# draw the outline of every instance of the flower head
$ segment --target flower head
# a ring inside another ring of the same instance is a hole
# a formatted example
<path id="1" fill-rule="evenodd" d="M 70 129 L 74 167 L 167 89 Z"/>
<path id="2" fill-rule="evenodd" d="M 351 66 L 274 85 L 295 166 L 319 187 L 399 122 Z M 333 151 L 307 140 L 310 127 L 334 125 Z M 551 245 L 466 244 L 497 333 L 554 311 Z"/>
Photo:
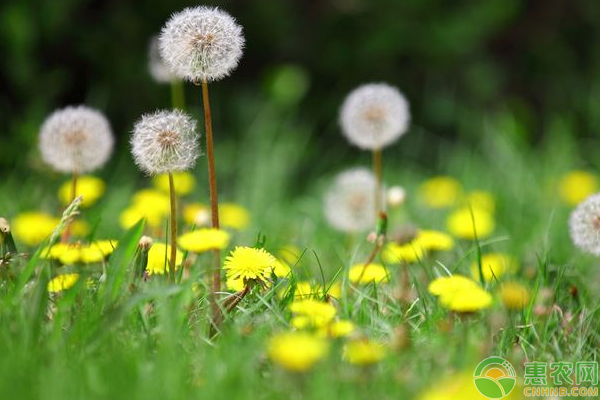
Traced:
<path id="1" fill-rule="evenodd" d="M 29 246 L 35 246 L 39 244 L 44 240 L 49 238 L 60 221 L 56 218 L 48 214 L 40 212 L 25 212 L 16 216 L 13 220 L 11 226 L 13 235 L 18 240 Z"/>
<path id="2" fill-rule="evenodd" d="M 507 254 L 499 253 L 490 253 L 482 256 L 481 259 L 483 278 L 485 282 L 489 282 L 494 281 L 506 274 L 516 273 L 518 266 L 517 262 L 514 258 Z M 479 263 L 477 262 L 472 262 L 471 269 L 472 277 L 477 280 L 480 280 Z"/>
<path id="3" fill-rule="evenodd" d="M 188 115 L 178 110 L 171 111 L 158 111 L 152 114 L 146 114 L 135 124 L 131 140 L 132 152 L 135 162 L 141 170 L 150 175 L 187 170 L 193 168 L 195 161 L 199 155 L 199 136 L 196 130 L 196 122 Z"/>
<path id="4" fill-rule="evenodd" d="M 173 173 L 174 185 L 175 190 L 176 194 L 183 196 L 190 194 L 193 190 L 196 184 L 195 177 L 189 172 L 183 171 Z M 168 174 L 161 174 L 153 177 L 152 182 L 153 186 L 158 190 L 168 194 L 170 190 L 169 178 Z"/>
<path id="5" fill-rule="evenodd" d="M 367 265 L 361 264 L 357 264 L 351 267 L 349 271 L 349 280 L 353 283 L 363 284 L 380 283 L 384 283 L 389 282 L 389 273 L 383 265 L 379 264 L 372 263 Z"/>
<path id="6" fill-rule="evenodd" d="M 355 168 L 343 172 L 338 175 L 333 185 L 327 193 L 325 197 L 325 215 L 329 223 L 335 228 L 341 231 L 348 232 L 357 232 L 366 230 L 374 227 L 375 223 L 375 202 L 374 193 L 376 185 L 376 181 L 373 175 L 369 170 L 362 168 Z"/>
<path id="7" fill-rule="evenodd" d="M 286 333 L 278 334 L 270 338 L 267 347 L 267 352 L 270 359 L 275 363 L 287 370 L 294 372 L 304 372 L 310 369 L 320 360 L 325 357 L 328 351 L 328 346 L 326 341 L 311 334 L 302 332 L 290 332 Z"/>
<path id="8" fill-rule="evenodd" d="M 409 263 L 415 262 L 423 258 L 425 254 L 423 247 L 414 242 L 402 244 L 391 242 L 385 245 L 382 252 L 382 258 L 384 262 L 388 264 Z"/>
<path id="9" fill-rule="evenodd" d="M 495 223 L 493 215 L 490 212 L 480 208 L 461 208 L 450 214 L 447 220 L 447 229 L 455 236 L 464 239 L 484 238 L 490 235 L 495 230 Z"/>
<path id="10" fill-rule="evenodd" d="M 63 274 L 55 277 L 47 283 L 47 288 L 48 292 L 53 293 L 58 293 L 69 289 L 75 285 L 79 278 L 79 274 Z"/>
<path id="11" fill-rule="evenodd" d="M 561 200 L 568 205 L 574 206 L 586 199 L 589 196 L 598 191 L 600 185 L 597 176 L 587 171 L 572 171 L 562 176 L 558 185 L 558 190 Z"/>
<path id="12" fill-rule="evenodd" d="M 159 83 L 170 83 L 177 80 L 177 78 L 166 64 L 161 57 L 159 47 L 158 37 L 155 36 L 151 38 L 149 45 L 148 66 L 150 74 L 155 81 Z"/>
<path id="13" fill-rule="evenodd" d="M 408 102 L 398 89 L 385 83 L 374 83 L 360 86 L 352 91 L 346 98 L 341 108 L 340 121 L 343 133 L 350 142 L 360 148 L 372 150 L 381 149 L 394 142 L 407 131 L 410 118 Z"/>
<path id="14" fill-rule="evenodd" d="M 501 285 L 500 291 L 500 295 L 502 302 L 506 308 L 514 310 L 522 309 L 528 305 L 531 297 L 530 290 L 525 286 L 519 283 L 515 282 L 507 282 Z"/>
<path id="15" fill-rule="evenodd" d="M 88 207 L 94 204 L 104 193 L 106 186 L 104 182 L 99 178 L 87 175 L 79 177 L 77 181 L 76 196 L 82 196 L 82 200 L 81 207 Z M 66 181 L 60 187 L 58 193 L 59 201 L 65 206 L 71 203 L 72 197 L 72 181 Z"/>
<path id="16" fill-rule="evenodd" d="M 216 249 L 221 250 L 229 246 L 230 234 L 223 230 L 212 228 L 205 228 L 183 234 L 178 240 L 179 244 L 182 249 L 196 253 L 200 253 Z"/>
<path id="17" fill-rule="evenodd" d="M 45 162 L 50 165 L 57 171 L 71 173 L 83 173 L 92 171 L 102 166 L 108 159 L 112 152 L 114 140 L 109 122 L 99 111 L 83 106 L 69 107 L 53 112 L 44 122 L 39 133 L 39 148 Z"/>
<path id="18" fill-rule="evenodd" d="M 251 280 L 256 280 L 266 282 L 269 277 L 276 262 L 276 258 L 263 249 L 259 249 L 248 247 L 237 246 L 225 260 L 224 267 L 226 271 L 227 278 L 236 280 L 240 279 L 244 281 Z"/>
<path id="19" fill-rule="evenodd" d="M 573 243 L 583 251 L 596 255 L 600 255 L 600 193 L 589 197 L 579 205 L 572 213 L 569 221 L 570 233 Z"/>
<path id="20" fill-rule="evenodd" d="M 169 261 L 171 246 L 163 243 L 153 243 L 148 252 L 148 258 L 146 270 L 149 275 L 158 274 L 163 275 L 165 272 L 170 270 Z M 183 253 L 177 248 L 176 255 L 176 269 L 180 266 L 183 261 Z"/>
<path id="21" fill-rule="evenodd" d="M 172 72 L 180 78 L 195 82 L 203 80 L 214 81 L 229 75 L 237 66 L 243 52 L 244 40 L 241 26 L 227 13 L 217 8 L 201 6 L 186 9 L 172 15 L 163 28 L 159 37 L 159 47 L 161 56 Z"/>
<path id="22" fill-rule="evenodd" d="M 432 208 L 444 208 L 452 206 L 456 204 L 462 194 L 462 188 L 460 182 L 454 178 L 449 176 L 436 176 L 425 181 L 419 188 L 419 196 L 426 205 Z"/>
<path id="23" fill-rule="evenodd" d="M 353 340 L 347 343 L 343 352 L 343 358 L 350 363 L 357 365 L 364 366 L 376 363 L 382 360 L 386 355 L 386 350 L 382 343 L 371 340 L 366 339 L 362 340 Z"/>
<path id="24" fill-rule="evenodd" d="M 334 306 L 329 303 L 312 299 L 306 299 L 302 300 L 295 300 L 289 307 L 290 311 L 294 314 L 294 318 L 292 320 L 292 324 L 295 328 L 299 329 L 317 327 L 317 328 L 324 327 L 332 321 L 337 312 Z"/>
<path id="25" fill-rule="evenodd" d="M 43 258 L 49 258 L 58 260 L 64 265 L 79 263 L 88 264 L 101 262 L 113 252 L 117 245 L 116 241 L 108 240 L 98 240 L 87 244 L 75 243 L 71 244 L 65 243 L 59 243 L 43 250 L 41 254 Z"/>
<path id="26" fill-rule="evenodd" d="M 461 313 L 468 313 L 487 308 L 491 305 L 492 301 L 491 295 L 483 289 L 474 281 L 466 277 L 459 275 L 455 275 L 448 277 L 440 277 L 431 282 L 428 288 L 429 292 L 439 297 L 440 304 L 450 310 Z"/>

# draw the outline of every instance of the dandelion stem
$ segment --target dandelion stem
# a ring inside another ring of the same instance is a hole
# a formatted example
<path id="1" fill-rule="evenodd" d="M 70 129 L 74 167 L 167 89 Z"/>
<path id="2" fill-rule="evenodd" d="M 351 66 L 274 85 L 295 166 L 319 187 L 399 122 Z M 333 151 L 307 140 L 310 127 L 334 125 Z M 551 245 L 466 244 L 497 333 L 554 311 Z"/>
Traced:
<path id="1" fill-rule="evenodd" d="M 170 171 L 169 173 L 170 203 L 170 209 L 171 213 L 170 217 L 171 221 L 170 225 L 170 232 L 171 236 L 170 241 L 171 248 L 170 253 L 170 273 L 168 279 L 170 281 L 175 279 L 176 256 L 177 252 L 177 199 L 176 199 L 174 182 L 173 175 Z"/>
<path id="2" fill-rule="evenodd" d="M 379 217 L 379 214 L 382 210 L 382 198 L 381 194 L 382 186 L 382 149 L 374 149 L 372 152 L 373 168 L 373 172 L 375 176 L 376 180 L 375 191 L 375 215 Z"/>
<path id="3" fill-rule="evenodd" d="M 202 97 L 203 103 L 206 134 L 206 146 L 208 165 L 208 173 L 211 209 L 212 228 L 219 229 L 218 200 L 217 184 L 214 158 L 212 125 L 208 86 L 207 79 L 202 80 Z M 221 318 L 221 311 L 217 303 L 216 295 L 221 291 L 220 251 L 216 249 L 213 252 L 213 264 L 212 295 L 211 300 L 213 316 L 213 329 L 219 326 Z"/>
<path id="4" fill-rule="evenodd" d="M 171 97 L 172 107 L 175 109 L 185 110 L 185 99 L 183 82 L 179 79 L 171 81 Z"/>

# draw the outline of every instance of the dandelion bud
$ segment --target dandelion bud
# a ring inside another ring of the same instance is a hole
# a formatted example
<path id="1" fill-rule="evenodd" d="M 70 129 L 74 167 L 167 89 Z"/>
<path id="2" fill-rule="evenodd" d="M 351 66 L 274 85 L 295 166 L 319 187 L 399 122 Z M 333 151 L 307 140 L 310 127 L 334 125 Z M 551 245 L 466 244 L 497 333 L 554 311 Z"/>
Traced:
<path id="1" fill-rule="evenodd" d="M 147 250 L 151 247 L 153 243 L 153 239 L 150 237 L 145 235 L 141 237 L 138 243 L 138 246 L 142 249 Z"/>
<path id="2" fill-rule="evenodd" d="M 399 206 L 403 204 L 406 198 L 406 192 L 404 188 L 399 186 L 393 186 L 388 189 L 387 194 L 387 201 L 390 207 L 395 207 Z"/>
<path id="3" fill-rule="evenodd" d="M 375 178 L 369 170 L 362 168 L 355 168 L 343 172 L 338 175 L 333 186 L 326 195 L 325 200 L 325 215 L 329 223 L 335 228 L 341 231 L 348 232 L 355 232 L 364 231 L 370 228 L 374 228 L 376 222 L 375 213 L 375 200 L 374 196 L 376 183 Z"/>
<path id="4" fill-rule="evenodd" d="M 408 102 L 398 89 L 384 83 L 362 85 L 357 88 L 346 97 L 341 109 L 340 121 L 343 133 L 351 143 L 362 149 L 375 150 L 381 149 L 394 142 L 407 131 L 410 118 Z"/>
<path id="5" fill-rule="evenodd" d="M 187 170 L 192 168 L 199 154 L 199 136 L 196 130 L 196 123 L 190 116 L 180 111 L 158 111 L 152 114 L 144 115 L 135 125 L 131 139 L 132 153 L 136 164 L 143 171 L 150 175 Z"/>
<path id="6" fill-rule="evenodd" d="M 10 226 L 8 222 L 5 218 L 0 218 L 0 233 L 1 233 L 5 234 L 10 232 Z"/>
<path id="7" fill-rule="evenodd" d="M 157 36 L 151 38 L 149 46 L 148 63 L 148 67 L 150 74 L 155 81 L 159 83 L 170 83 L 177 80 L 177 77 L 172 73 L 170 69 L 165 63 L 161 57 L 159 50 L 159 45 Z"/>
<path id="8" fill-rule="evenodd" d="M 589 197 L 578 206 L 571 214 L 569 222 L 571 239 L 575 245 L 584 251 L 600 257 L 600 193 Z"/>
<path id="9" fill-rule="evenodd" d="M 102 166 L 108 159 L 112 153 L 114 138 L 108 121 L 99 111 L 83 106 L 67 107 L 51 114 L 42 125 L 39 135 L 39 148 L 44 161 L 57 171 L 69 173 L 83 173 L 92 171 Z"/>
<path id="10" fill-rule="evenodd" d="M 242 34 L 242 27 L 227 13 L 216 8 L 200 6 L 186 9 L 172 15 L 163 28 L 159 37 L 159 47 L 161 56 L 172 72 L 180 78 L 195 82 L 203 80 L 212 81 L 218 80 L 228 75 L 237 66 L 242 54 L 244 45 L 244 38 Z"/>

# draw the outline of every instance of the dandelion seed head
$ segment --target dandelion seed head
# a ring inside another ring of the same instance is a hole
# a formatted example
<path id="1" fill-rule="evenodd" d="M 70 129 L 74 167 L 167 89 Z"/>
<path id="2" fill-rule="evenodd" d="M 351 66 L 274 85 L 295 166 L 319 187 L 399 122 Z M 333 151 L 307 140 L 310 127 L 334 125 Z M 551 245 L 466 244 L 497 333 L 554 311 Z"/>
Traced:
<path id="1" fill-rule="evenodd" d="M 341 108 L 340 121 L 343 133 L 351 143 L 362 149 L 372 150 L 381 149 L 393 143 L 407 131 L 410 119 L 410 115 L 408 102 L 398 89 L 385 83 L 375 83 L 360 86 L 351 92 L 346 98 Z"/>
<path id="2" fill-rule="evenodd" d="M 227 13 L 217 8 L 200 6 L 188 8 L 172 15 L 163 28 L 159 37 L 159 48 L 162 58 L 173 73 L 177 76 L 188 81 L 197 82 L 202 80 L 213 81 L 221 79 L 229 75 L 237 66 L 242 55 L 245 40 L 242 33 L 242 27 Z"/>
<path id="3" fill-rule="evenodd" d="M 374 176 L 369 170 L 362 168 L 355 168 L 342 172 L 337 176 L 333 185 L 327 193 L 325 197 L 325 216 L 330 225 L 341 231 L 348 232 L 359 232 L 375 227 L 375 195 L 376 181 Z"/>
<path id="4" fill-rule="evenodd" d="M 158 111 L 152 114 L 144 115 L 135 125 L 131 139 L 132 153 L 135 162 L 141 170 L 150 175 L 187 170 L 193 168 L 195 161 L 199 155 L 199 136 L 196 130 L 196 123 L 190 116 L 178 110 L 172 111 Z"/>
<path id="5" fill-rule="evenodd" d="M 578 205 L 576 209 L 571 214 L 569 222 L 570 232 L 571 238 L 574 244 L 582 250 L 600 257 L 600 193 L 591 196 Z"/>
<path id="6" fill-rule="evenodd" d="M 84 173 L 92 171 L 104 165 L 112 153 L 114 141 L 110 125 L 106 117 L 96 110 L 83 106 L 71 106 L 56 111 L 49 116 L 42 125 L 39 135 L 39 147 L 43 160 L 57 171 L 68 173 Z"/>
<path id="7" fill-rule="evenodd" d="M 152 77 L 156 82 L 161 83 L 170 83 L 174 81 L 178 80 L 177 76 L 173 73 L 169 67 L 162 58 L 159 49 L 159 45 L 158 38 L 159 37 L 155 36 L 151 38 L 149 45 L 148 62 L 148 66 L 149 72 Z"/>

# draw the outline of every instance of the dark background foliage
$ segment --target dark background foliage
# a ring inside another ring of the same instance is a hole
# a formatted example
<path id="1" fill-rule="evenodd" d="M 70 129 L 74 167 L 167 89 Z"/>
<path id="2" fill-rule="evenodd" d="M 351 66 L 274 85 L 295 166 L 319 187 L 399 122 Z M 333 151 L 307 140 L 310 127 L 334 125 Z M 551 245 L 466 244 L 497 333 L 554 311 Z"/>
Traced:
<path id="1" fill-rule="evenodd" d="M 337 127 L 337 110 L 345 94 L 358 84 L 370 81 L 387 81 L 400 87 L 411 101 L 414 137 L 422 132 L 440 140 L 477 140 L 483 118 L 502 119 L 507 134 L 534 146 L 558 120 L 564 131 L 579 137 L 595 136 L 600 120 L 600 2 L 593 0 L 354 0 L 231 0 L 209 2 L 227 9 L 244 26 L 247 46 L 243 61 L 231 77 L 212 85 L 217 123 L 221 125 L 220 140 L 243 134 L 244 124 L 226 123 L 232 114 L 254 113 L 277 96 L 271 83 L 282 65 L 294 65 L 303 77 L 308 78 L 308 90 L 299 102 L 288 102 L 289 112 L 310 126 L 314 147 L 346 147 Z M 31 167 L 37 134 L 41 122 L 53 109 L 82 102 L 106 111 L 120 142 L 125 143 L 133 122 L 141 113 L 170 106 L 169 87 L 154 83 L 147 71 L 148 38 L 157 33 L 171 13 L 198 3 L 186 1 L 126 0 L 31 0 L 4 2 L 0 5 L 0 42 L 2 47 L 0 111 L 0 169 L 6 172 L 19 166 Z M 186 90 L 191 112 L 198 112 L 198 91 L 188 84 Z M 299 85 L 293 78 L 282 85 Z"/>

